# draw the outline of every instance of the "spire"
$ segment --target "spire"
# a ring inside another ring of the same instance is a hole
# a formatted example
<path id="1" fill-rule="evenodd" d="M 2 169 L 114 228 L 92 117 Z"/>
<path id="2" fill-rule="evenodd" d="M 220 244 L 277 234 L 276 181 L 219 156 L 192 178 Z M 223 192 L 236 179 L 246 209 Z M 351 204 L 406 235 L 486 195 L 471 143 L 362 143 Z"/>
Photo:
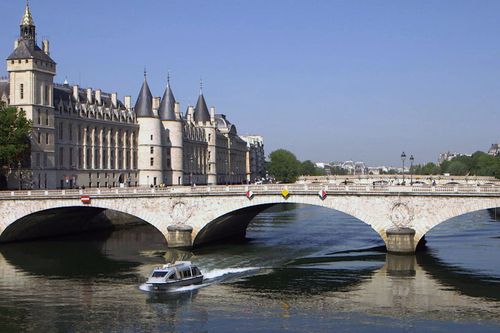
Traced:
<path id="1" fill-rule="evenodd" d="M 144 81 L 134 108 L 137 117 L 154 117 L 152 109 L 152 95 L 149 87 L 147 81 L 147 74 L 144 70 Z"/>
<path id="2" fill-rule="evenodd" d="M 34 42 L 36 37 L 36 31 L 33 19 L 30 10 L 28 1 L 26 1 L 26 5 L 23 17 L 22 18 L 20 28 L 20 38 L 24 40 L 28 40 L 29 41 Z M 34 43 L 29 43 L 32 44 Z"/>
<path id="3" fill-rule="evenodd" d="M 173 94 L 172 90 L 170 86 L 170 73 L 168 73 L 167 78 L 167 87 L 162 98 L 158 112 L 159 115 L 161 120 L 176 120 L 175 111 L 175 103 L 176 101 Z"/>
<path id="4" fill-rule="evenodd" d="M 34 22 L 30 11 L 29 5 L 29 1 L 27 0 L 23 17 L 21 23 L 22 26 L 34 26 Z"/>
<path id="5" fill-rule="evenodd" d="M 200 94 L 198 98 L 197 103 L 194 110 L 194 121 L 197 122 L 210 122 L 210 116 L 207 105 L 204 98 L 202 91 L 200 91 Z"/>

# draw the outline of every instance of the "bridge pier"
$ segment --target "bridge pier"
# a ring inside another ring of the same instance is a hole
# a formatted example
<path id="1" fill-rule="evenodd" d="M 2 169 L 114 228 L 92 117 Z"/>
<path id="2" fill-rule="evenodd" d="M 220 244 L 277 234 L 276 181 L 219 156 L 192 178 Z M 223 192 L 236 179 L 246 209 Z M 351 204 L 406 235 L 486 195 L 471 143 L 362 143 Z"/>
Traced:
<path id="1" fill-rule="evenodd" d="M 386 244 L 387 252 L 395 254 L 414 254 L 416 249 L 415 242 L 415 230 L 410 228 L 403 227 L 401 228 L 394 228 L 386 230 L 387 241 Z"/>
<path id="2" fill-rule="evenodd" d="M 180 248 L 187 249 L 192 248 L 193 243 L 192 240 L 192 233 L 193 229 L 191 226 L 183 225 L 169 225 L 167 228 L 168 233 L 167 234 L 167 243 L 169 248 Z"/>

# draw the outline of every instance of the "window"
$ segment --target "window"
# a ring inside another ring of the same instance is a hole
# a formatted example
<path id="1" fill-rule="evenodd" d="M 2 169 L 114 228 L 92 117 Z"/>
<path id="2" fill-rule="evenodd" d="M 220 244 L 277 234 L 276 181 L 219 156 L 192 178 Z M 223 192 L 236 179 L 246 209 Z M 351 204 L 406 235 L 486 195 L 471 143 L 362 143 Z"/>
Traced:
<path id="1" fill-rule="evenodd" d="M 43 154 L 43 166 L 46 167 L 48 166 L 48 158 L 46 154 Z M 46 185 L 45 186 L 46 188 Z"/>
<path id="2" fill-rule="evenodd" d="M 63 122 L 59 123 L 59 139 L 62 140 L 63 140 L 63 123 L 61 123 Z"/>
<path id="3" fill-rule="evenodd" d="M 150 136 L 151 142 L 153 139 L 153 135 Z"/>
<path id="4" fill-rule="evenodd" d="M 83 152 L 82 148 L 79 148 L 78 151 L 78 167 L 80 168 L 82 167 L 83 159 Z"/>
<path id="5" fill-rule="evenodd" d="M 150 166 L 153 166 L 154 164 L 154 159 L 152 156 L 150 159 Z"/>
<path id="6" fill-rule="evenodd" d="M 47 125 L 48 127 L 49 123 L 49 119 L 48 110 L 45 110 L 45 125 Z"/>
<path id="7" fill-rule="evenodd" d="M 48 146 L 49 142 L 49 133 L 46 133 L 46 137 L 45 144 L 47 144 Z"/>
<path id="8" fill-rule="evenodd" d="M 37 109 L 37 124 L 39 124 L 40 126 L 41 122 L 41 116 L 40 111 L 41 110 Z"/>
<path id="9" fill-rule="evenodd" d="M 73 139 L 73 128 L 72 124 L 69 124 L 69 140 L 72 141 Z"/>
<path id="10" fill-rule="evenodd" d="M 73 167 L 73 148 L 69 148 L 69 163 L 70 167 Z"/>
<path id="11" fill-rule="evenodd" d="M 24 97 L 24 84 L 20 84 L 20 99 L 23 99 Z"/>
<path id="12" fill-rule="evenodd" d="M 153 154 L 154 152 L 154 147 L 150 147 L 150 154 Z"/>
<path id="13" fill-rule="evenodd" d="M 36 153 L 36 166 L 39 167 L 40 167 L 40 153 Z"/>
<path id="14" fill-rule="evenodd" d="M 61 147 L 59 149 L 59 165 L 62 167 L 64 164 L 64 149 L 65 148 Z"/>
<path id="15" fill-rule="evenodd" d="M 37 138 L 39 145 L 41 142 L 41 134 L 42 133 L 38 132 L 38 138 Z"/>

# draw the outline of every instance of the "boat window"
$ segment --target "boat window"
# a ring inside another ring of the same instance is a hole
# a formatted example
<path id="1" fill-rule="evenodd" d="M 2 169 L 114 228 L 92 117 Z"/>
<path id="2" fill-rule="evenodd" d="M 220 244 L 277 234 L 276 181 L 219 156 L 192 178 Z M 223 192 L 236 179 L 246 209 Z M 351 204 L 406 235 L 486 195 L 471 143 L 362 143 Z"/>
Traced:
<path id="1" fill-rule="evenodd" d="M 154 273 L 153 271 L 152 277 L 155 278 L 160 278 L 166 276 L 167 272 L 159 271 L 155 271 Z"/>
<path id="2" fill-rule="evenodd" d="M 175 274 L 171 274 L 168 278 L 168 279 L 173 280 L 175 280 L 176 279 Z"/>
<path id="3" fill-rule="evenodd" d="M 200 270 L 196 267 L 193 267 L 193 275 L 196 276 L 201 275 L 201 274 Z"/>

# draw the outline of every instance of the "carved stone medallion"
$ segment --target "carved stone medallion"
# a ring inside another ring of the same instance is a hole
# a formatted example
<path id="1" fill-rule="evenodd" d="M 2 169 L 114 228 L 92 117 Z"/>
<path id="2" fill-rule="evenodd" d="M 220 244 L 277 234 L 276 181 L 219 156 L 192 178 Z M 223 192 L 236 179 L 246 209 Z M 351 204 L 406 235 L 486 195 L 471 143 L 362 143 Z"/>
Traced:
<path id="1" fill-rule="evenodd" d="M 171 215 L 174 224 L 185 224 L 190 217 L 192 213 L 184 202 L 175 202 L 173 205 Z"/>
<path id="2" fill-rule="evenodd" d="M 413 213 L 406 203 L 398 202 L 393 205 L 393 206 L 391 210 L 390 217 L 390 219 L 395 226 L 400 228 L 405 227 L 410 227 L 411 223 L 413 219 Z"/>

